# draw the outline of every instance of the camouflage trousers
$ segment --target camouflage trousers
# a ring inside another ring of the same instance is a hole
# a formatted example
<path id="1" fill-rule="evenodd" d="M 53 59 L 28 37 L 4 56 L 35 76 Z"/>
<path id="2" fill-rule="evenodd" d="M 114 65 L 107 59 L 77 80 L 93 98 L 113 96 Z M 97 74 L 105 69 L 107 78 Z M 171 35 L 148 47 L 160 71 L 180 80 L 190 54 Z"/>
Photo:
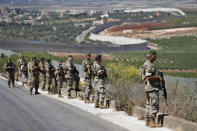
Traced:
<path id="1" fill-rule="evenodd" d="M 40 85 L 41 89 L 45 90 L 46 80 L 46 75 L 42 74 L 40 76 Z"/>
<path id="2" fill-rule="evenodd" d="M 105 93 L 106 95 L 104 84 L 104 80 L 102 80 L 98 79 L 100 80 L 96 80 L 94 81 L 95 93 L 95 101 L 96 103 L 101 102 L 99 103 L 104 103 Z"/>
<path id="3" fill-rule="evenodd" d="M 56 78 L 54 77 L 46 77 L 47 88 L 49 92 L 50 90 L 51 92 L 52 83 L 53 78 L 55 82 L 55 85 L 57 85 Z"/>
<path id="4" fill-rule="evenodd" d="M 35 92 L 38 92 L 39 84 L 39 78 L 35 77 L 31 77 L 30 91 L 31 93 L 33 90 L 33 88 L 35 88 Z"/>
<path id="5" fill-rule="evenodd" d="M 58 78 L 60 79 L 57 79 L 58 90 L 58 94 L 61 95 L 61 91 L 63 84 L 63 78 Z"/>
<path id="6" fill-rule="evenodd" d="M 88 98 L 90 97 L 92 90 L 92 86 L 91 77 L 86 77 L 85 80 L 86 84 L 85 93 L 85 97 Z"/>
<path id="7" fill-rule="evenodd" d="M 158 114 L 159 106 L 159 91 L 157 90 L 153 90 L 155 91 L 146 92 L 147 103 L 146 106 L 146 118 L 156 118 L 157 112 Z"/>
<path id="8" fill-rule="evenodd" d="M 67 88 L 68 96 L 71 96 L 71 94 L 73 83 L 73 78 L 66 78 L 66 82 Z"/>
<path id="9" fill-rule="evenodd" d="M 14 77 L 14 72 L 12 73 L 13 72 L 10 73 L 9 71 L 8 76 L 8 86 L 10 86 L 11 82 L 14 87 L 15 79 L 14 81 L 15 77 L 14 79 L 15 75 Z"/>

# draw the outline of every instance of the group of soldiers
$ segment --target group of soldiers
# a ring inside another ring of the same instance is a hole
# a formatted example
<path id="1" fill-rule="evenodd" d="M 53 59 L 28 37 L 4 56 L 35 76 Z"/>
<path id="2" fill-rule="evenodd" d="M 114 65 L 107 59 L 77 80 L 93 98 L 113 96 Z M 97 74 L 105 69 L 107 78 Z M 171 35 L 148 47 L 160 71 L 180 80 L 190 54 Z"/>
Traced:
<path id="1" fill-rule="evenodd" d="M 73 63 L 73 56 L 69 55 L 64 67 L 62 65 L 62 61 L 59 61 L 58 66 L 56 69 L 52 66 L 50 58 L 49 60 L 48 58 L 45 64 L 44 58 L 40 59 L 40 63 L 38 65 L 36 57 L 32 58 L 32 60 L 27 64 L 23 56 L 19 59 L 17 63 L 19 67 L 19 75 L 21 72 L 23 79 L 23 84 L 27 84 L 27 77 L 30 81 L 30 95 L 32 95 L 33 88 L 35 88 L 35 94 L 39 94 L 38 90 L 39 86 L 43 89 L 45 89 L 45 83 L 47 83 L 48 92 L 50 95 L 52 79 L 56 79 L 58 87 L 58 97 L 62 97 L 61 92 L 62 86 L 64 81 L 66 81 L 67 89 L 67 94 L 69 99 L 72 99 L 71 93 L 74 79 L 76 81 L 75 90 L 80 90 L 78 89 L 80 79 L 79 77 L 79 73 Z M 159 76 L 160 71 L 157 68 L 153 63 L 155 62 L 156 58 L 156 51 L 150 50 L 147 55 L 147 60 L 141 68 L 141 74 L 143 79 L 145 83 L 145 92 L 147 101 L 146 106 L 146 126 L 153 127 L 151 128 L 157 127 L 161 127 L 161 125 L 155 122 L 156 117 L 159 109 L 159 90 L 161 89 L 161 85 L 164 81 L 163 77 Z M 104 105 L 105 91 L 105 79 L 107 75 L 105 67 L 101 65 L 101 55 L 97 55 L 93 64 L 90 62 L 91 58 L 91 54 L 87 54 L 85 59 L 82 64 L 84 70 L 85 78 L 85 103 L 91 103 L 90 96 L 92 92 L 92 85 L 95 89 L 95 108 L 99 108 L 103 109 L 107 107 Z M 7 70 L 8 74 L 8 86 L 10 86 L 11 81 L 14 87 L 14 69 L 15 67 L 10 58 L 8 61 L 5 65 L 5 69 Z M 38 81 L 40 77 L 40 82 Z M 167 98 L 167 93 L 166 96 Z"/>
<path id="2" fill-rule="evenodd" d="M 18 79 L 20 75 L 21 76 L 23 80 L 22 84 L 25 85 L 25 84 L 29 86 L 30 90 L 30 94 L 31 96 L 34 88 L 35 90 L 35 95 L 40 94 L 38 91 L 39 87 L 43 90 L 47 90 L 49 95 L 53 93 L 52 88 L 52 81 L 56 82 L 55 83 L 55 86 L 58 87 L 58 97 L 61 98 L 63 97 L 61 91 L 62 93 L 62 87 L 64 82 L 66 82 L 67 90 L 67 95 L 68 99 L 72 99 L 76 98 L 71 95 L 72 90 L 78 91 L 82 91 L 79 88 L 79 83 L 80 81 L 79 72 L 73 63 L 73 56 L 69 55 L 64 65 L 63 65 L 62 61 L 58 61 L 58 66 L 55 68 L 52 63 L 50 59 L 45 60 L 45 58 L 41 58 L 38 63 L 37 57 L 33 57 L 28 63 L 21 55 L 17 61 L 18 70 L 16 79 L 17 77 Z M 96 55 L 94 63 L 91 63 L 91 55 L 92 54 L 88 53 L 82 63 L 82 65 L 84 72 L 84 77 L 85 79 L 83 85 L 85 87 L 84 94 L 84 102 L 87 103 L 94 103 L 92 102 L 94 101 L 90 100 L 90 96 L 92 93 L 93 86 L 95 90 L 95 108 L 99 108 L 103 109 L 107 107 L 104 105 L 105 91 L 105 80 L 107 76 L 106 70 L 104 66 L 101 65 L 102 60 L 101 55 Z M 6 69 L 8 76 L 8 87 L 10 88 L 11 82 L 14 88 L 15 86 L 14 84 L 15 80 L 15 75 L 14 77 L 16 65 L 12 62 L 10 58 L 9 58 L 4 67 Z M 75 81 L 75 89 L 73 89 L 73 81 Z"/>

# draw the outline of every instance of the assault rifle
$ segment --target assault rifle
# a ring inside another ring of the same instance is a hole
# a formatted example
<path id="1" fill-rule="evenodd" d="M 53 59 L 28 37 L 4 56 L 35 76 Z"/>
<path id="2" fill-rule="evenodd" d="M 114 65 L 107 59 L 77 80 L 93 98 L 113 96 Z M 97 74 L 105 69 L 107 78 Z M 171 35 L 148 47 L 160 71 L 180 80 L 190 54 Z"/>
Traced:
<path id="1" fill-rule="evenodd" d="M 168 105 L 167 98 L 167 93 L 165 85 L 165 81 L 163 76 L 163 72 L 159 72 L 159 76 L 164 80 L 161 82 L 160 88 L 163 92 L 163 96 L 166 102 L 166 105 Z"/>

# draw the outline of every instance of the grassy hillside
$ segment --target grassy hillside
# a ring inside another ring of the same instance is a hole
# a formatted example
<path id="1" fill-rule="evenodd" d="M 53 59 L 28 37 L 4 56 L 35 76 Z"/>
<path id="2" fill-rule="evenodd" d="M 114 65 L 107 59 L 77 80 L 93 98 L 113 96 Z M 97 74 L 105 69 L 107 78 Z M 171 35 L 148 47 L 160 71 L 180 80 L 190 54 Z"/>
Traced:
<path id="1" fill-rule="evenodd" d="M 193 37 L 174 37 L 176 38 L 167 39 L 155 40 L 151 42 L 158 44 L 161 48 L 162 49 L 156 52 L 158 52 L 156 64 L 159 68 L 164 69 L 189 69 L 193 70 L 197 68 L 197 38 Z M 121 61 L 125 63 L 139 67 L 143 64 L 146 59 L 146 52 L 130 52 L 126 53 L 114 53 L 110 55 L 117 61 Z"/>

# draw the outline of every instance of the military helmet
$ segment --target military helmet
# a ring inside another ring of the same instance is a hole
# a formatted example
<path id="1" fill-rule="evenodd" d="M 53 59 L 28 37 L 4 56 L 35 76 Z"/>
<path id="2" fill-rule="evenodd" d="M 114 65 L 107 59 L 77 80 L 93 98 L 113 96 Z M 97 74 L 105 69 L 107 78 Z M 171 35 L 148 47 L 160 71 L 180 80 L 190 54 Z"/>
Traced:
<path id="1" fill-rule="evenodd" d="M 95 57 L 95 61 L 100 60 L 102 56 L 103 55 L 98 55 Z"/>
<path id="2" fill-rule="evenodd" d="M 86 56 L 91 56 L 91 53 L 87 53 Z"/>
<path id="3" fill-rule="evenodd" d="M 148 59 L 151 55 L 155 54 L 156 55 L 157 54 L 155 50 L 149 50 L 147 53 L 147 57 Z"/>

